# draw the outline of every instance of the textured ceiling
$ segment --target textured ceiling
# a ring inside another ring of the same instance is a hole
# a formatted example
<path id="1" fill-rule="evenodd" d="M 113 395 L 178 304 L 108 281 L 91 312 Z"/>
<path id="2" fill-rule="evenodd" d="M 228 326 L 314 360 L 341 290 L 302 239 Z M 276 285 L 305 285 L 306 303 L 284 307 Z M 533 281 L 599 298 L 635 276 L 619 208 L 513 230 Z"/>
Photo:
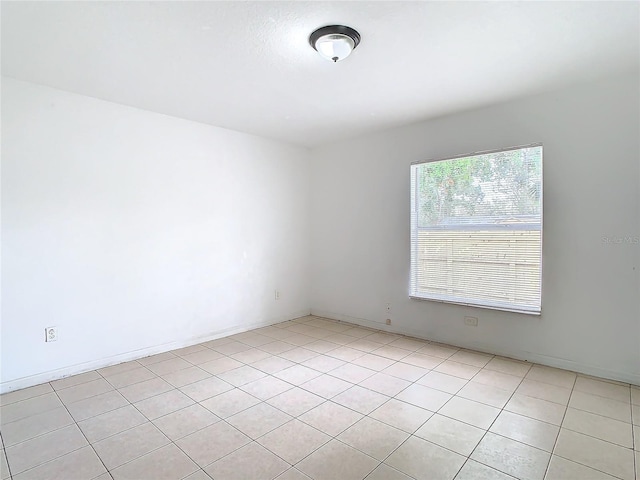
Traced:
<path id="1" fill-rule="evenodd" d="M 2 2 L 2 71 L 4 75 L 136 107 L 311 147 L 353 136 L 596 78 L 610 73 L 637 70 L 640 56 L 639 2 L 260 2 Z M 335 65 L 323 59 L 308 45 L 308 35 L 319 26 L 336 23 L 352 26 L 362 34 L 362 45 L 346 60 Z"/>

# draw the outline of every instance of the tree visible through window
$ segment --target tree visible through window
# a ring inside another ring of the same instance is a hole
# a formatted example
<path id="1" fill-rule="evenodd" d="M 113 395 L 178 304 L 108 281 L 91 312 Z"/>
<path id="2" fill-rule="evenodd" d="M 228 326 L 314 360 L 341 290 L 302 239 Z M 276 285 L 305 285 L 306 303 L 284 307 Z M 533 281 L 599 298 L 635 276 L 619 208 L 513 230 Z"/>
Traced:
<path id="1" fill-rule="evenodd" d="M 536 145 L 411 165 L 412 208 L 411 223 L 411 297 L 444 301 L 539 314 L 541 306 L 542 147 Z"/>

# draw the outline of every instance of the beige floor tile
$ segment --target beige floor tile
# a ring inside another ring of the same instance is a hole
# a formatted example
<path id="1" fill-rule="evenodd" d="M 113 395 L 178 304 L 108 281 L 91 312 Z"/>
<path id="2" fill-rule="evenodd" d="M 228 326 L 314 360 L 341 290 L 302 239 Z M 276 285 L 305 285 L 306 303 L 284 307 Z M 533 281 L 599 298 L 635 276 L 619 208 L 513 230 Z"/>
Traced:
<path id="1" fill-rule="evenodd" d="M 68 480 L 75 479 L 92 479 L 106 472 L 106 469 L 94 451 L 91 447 L 84 447 L 27 471 L 14 477 L 15 480 L 41 480 L 64 479 Z"/>
<path id="2" fill-rule="evenodd" d="M 212 349 L 216 351 L 225 355 L 229 355 L 252 349 L 252 347 L 242 343 L 233 341 L 223 344 L 212 347 Z"/>
<path id="3" fill-rule="evenodd" d="M 325 340 L 339 345 L 346 345 L 352 342 L 356 339 L 354 337 L 340 333 L 336 333 L 325 338 Z"/>
<path id="4" fill-rule="evenodd" d="M 242 339 L 241 342 L 247 345 L 254 347 L 258 347 L 271 342 L 273 338 L 255 333 Z"/>
<path id="5" fill-rule="evenodd" d="M 140 366 L 140 367 L 132 369 L 106 377 L 107 381 L 116 388 L 121 388 L 157 377 L 156 375 L 145 367 Z"/>
<path id="6" fill-rule="evenodd" d="M 630 386 L 628 385 L 624 386 L 596 379 L 578 376 L 576 380 L 574 388 L 575 390 L 600 396 L 627 403 L 630 402 Z"/>
<path id="7" fill-rule="evenodd" d="M 100 441 L 93 444 L 95 450 L 108 469 L 111 470 L 132 460 L 148 453 L 169 443 L 169 439 L 152 423 L 148 422 Z"/>
<path id="8" fill-rule="evenodd" d="M 267 403 L 279 409 L 292 416 L 296 417 L 316 407 L 325 401 L 323 398 L 312 393 L 297 387 L 296 387 L 268 400 Z"/>
<path id="9" fill-rule="evenodd" d="M 462 468 L 454 480 L 514 480 L 515 477 L 506 474 L 490 467 L 469 459 Z"/>
<path id="10" fill-rule="evenodd" d="M 614 480 L 614 477 L 599 471 L 563 458 L 556 455 L 553 455 L 551 459 L 545 479 L 546 480 Z"/>
<path id="11" fill-rule="evenodd" d="M 469 456 L 484 435 L 485 430 L 461 422 L 441 415 L 435 414 L 415 432 L 415 435 L 443 447 L 465 456 Z"/>
<path id="12" fill-rule="evenodd" d="M 226 418 L 236 414 L 259 403 L 261 401 L 237 388 L 200 402 L 202 406 L 206 408 L 216 415 L 221 418 Z"/>
<path id="13" fill-rule="evenodd" d="M 110 391 L 78 402 L 72 403 L 66 406 L 68 410 L 76 422 L 79 422 L 130 404 L 118 391 Z"/>
<path id="14" fill-rule="evenodd" d="M 632 405 L 632 422 L 635 426 L 636 425 L 640 426 L 640 405 Z"/>
<path id="15" fill-rule="evenodd" d="M 416 383 L 452 394 L 456 394 L 468 381 L 464 379 L 457 377 L 434 371 L 430 371 L 417 381 Z"/>
<path id="16" fill-rule="evenodd" d="M 220 394 L 234 389 L 233 386 L 216 377 L 209 377 L 182 387 L 179 389 L 184 393 L 194 400 L 200 402 Z"/>
<path id="17" fill-rule="evenodd" d="M 516 393 L 564 405 L 567 406 L 572 391 L 570 388 L 560 387 L 554 385 L 525 378 L 521 383 L 516 390 Z"/>
<path id="18" fill-rule="evenodd" d="M 369 341 L 369 336 L 375 333 L 377 331 L 364 327 L 353 327 L 343 331 L 343 334 L 352 336 L 358 338 L 364 338 L 366 337 Z"/>
<path id="19" fill-rule="evenodd" d="M 414 382 L 424 376 L 429 370 L 419 367 L 401 362 L 398 362 L 385 369 L 381 372 L 407 381 Z"/>
<path id="20" fill-rule="evenodd" d="M 278 355 L 280 357 L 296 363 L 300 363 L 306 361 L 320 355 L 316 352 L 302 347 L 298 347 L 284 352 L 283 352 Z"/>
<path id="21" fill-rule="evenodd" d="M 345 362 L 336 358 L 326 355 L 319 355 L 302 363 L 305 366 L 311 368 L 320 372 L 324 373 L 328 372 L 345 364 Z"/>
<path id="22" fill-rule="evenodd" d="M 320 431 L 298 420 L 292 420 L 258 439 L 258 442 L 266 448 L 291 464 L 296 464 L 331 439 L 331 437 Z"/>
<path id="23" fill-rule="evenodd" d="M 319 340 L 305 345 L 305 348 L 320 354 L 324 354 L 335 349 L 339 347 L 339 345 L 325 340 Z M 279 351 L 274 350 L 284 348 L 279 345 L 272 347 L 270 343 L 268 346 L 259 347 L 267 351 L 274 351 L 271 353 L 277 354 L 281 353 L 289 349 L 283 349 Z M 291 345 L 284 342 L 277 342 L 275 343 L 286 345 L 291 349 Z M 264 347 L 270 347 L 267 349 Z"/>
<path id="24" fill-rule="evenodd" d="M 417 353 L 428 355 L 441 358 L 445 360 L 449 358 L 459 350 L 458 348 L 447 346 L 440 344 L 431 343 L 425 345 L 418 350 L 417 349 Z"/>
<path id="25" fill-rule="evenodd" d="M 144 415 L 150 420 L 153 420 L 160 417 L 181 409 L 193 404 L 195 402 L 189 397 L 178 390 L 172 390 L 138 402 L 134 406 Z"/>
<path id="26" fill-rule="evenodd" d="M 375 371 L 380 371 L 392 365 L 395 361 L 384 357 L 369 353 L 354 360 L 352 363 Z"/>
<path id="27" fill-rule="evenodd" d="M 297 385 L 298 386 L 308 381 L 321 375 L 321 373 L 317 371 L 302 365 L 295 365 L 293 366 L 273 374 L 276 377 L 293 385 Z"/>
<path id="28" fill-rule="evenodd" d="M 533 364 L 527 362 L 519 361 L 502 357 L 493 357 L 484 368 L 516 376 L 523 377 L 527 374 Z"/>
<path id="29" fill-rule="evenodd" d="M 631 424 L 623 422 L 607 417 L 572 408 L 568 408 L 563 422 L 562 427 L 570 430 L 592 436 L 628 448 L 633 448 L 633 430 Z"/>
<path id="30" fill-rule="evenodd" d="M 92 381 L 102 379 L 101 375 L 94 371 L 87 372 L 71 376 L 50 382 L 50 384 L 54 390 L 60 390 Z"/>
<path id="31" fill-rule="evenodd" d="M 484 354 L 479 352 L 475 352 L 466 350 L 460 350 L 449 357 L 453 361 L 482 368 L 486 366 L 493 357 L 493 355 Z"/>
<path id="32" fill-rule="evenodd" d="M 141 364 L 134 360 L 117 364 L 99 369 L 96 371 L 106 378 L 118 374 L 131 370 L 139 368 Z"/>
<path id="33" fill-rule="evenodd" d="M 408 337 L 403 336 L 389 343 L 388 345 L 412 351 L 415 351 L 426 346 L 428 342 Z"/>
<path id="34" fill-rule="evenodd" d="M 382 461 L 408 438 L 410 434 L 368 417 L 364 418 L 340 434 L 337 439 L 378 460 Z"/>
<path id="35" fill-rule="evenodd" d="M 562 428 L 560 432 L 554 454 L 559 456 L 604 472 L 625 480 L 633 480 L 634 474 L 634 462 L 632 450 L 621 447 L 592 437 Z"/>
<path id="36" fill-rule="evenodd" d="M 369 416 L 382 422 L 410 433 L 414 432 L 432 416 L 434 413 L 408 403 L 400 401 L 396 399 L 391 399 L 373 412 Z"/>
<path id="37" fill-rule="evenodd" d="M 252 363 L 251 366 L 260 370 L 264 372 L 272 375 L 283 370 L 295 365 L 295 363 L 285 359 L 278 357 L 271 357 L 269 358 Z"/>
<path id="38" fill-rule="evenodd" d="M 272 357 L 272 354 L 256 348 L 237 353 L 232 355 L 231 357 L 238 361 L 243 363 L 248 364 L 268 358 Z"/>
<path id="39" fill-rule="evenodd" d="M 174 441 L 211 425 L 219 421 L 218 417 L 205 408 L 198 404 L 195 404 L 185 408 L 156 419 L 153 422 L 168 438 Z"/>
<path id="40" fill-rule="evenodd" d="M 211 477 L 204 472 L 204 470 L 199 470 L 194 473 L 184 478 L 184 480 L 211 480 Z"/>
<path id="41" fill-rule="evenodd" d="M 175 358 L 174 354 L 170 352 L 165 352 L 145 357 L 137 360 L 141 364 L 146 366 L 173 358 Z"/>
<path id="42" fill-rule="evenodd" d="M 299 417 L 300 420 L 331 436 L 336 436 L 361 419 L 363 415 L 335 403 L 328 401 L 312 409 Z"/>
<path id="43" fill-rule="evenodd" d="M 482 369 L 477 375 L 472 378 L 474 382 L 496 387 L 505 390 L 512 392 L 514 392 L 524 378 L 520 377 L 486 369 Z"/>
<path id="44" fill-rule="evenodd" d="M 367 415 L 390 399 L 388 396 L 370 390 L 359 386 L 353 386 L 353 387 L 341 393 L 333 398 L 334 402 L 356 411 L 365 415 Z"/>
<path id="45" fill-rule="evenodd" d="M 343 345 L 330 351 L 326 352 L 326 355 L 342 360 L 346 362 L 350 362 L 364 355 L 365 352 L 353 348 L 347 347 Z"/>
<path id="46" fill-rule="evenodd" d="M 197 365 L 202 369 L 214 375 L 217 375 L 243 366 L 243 364 L 236 360 L 229 357 L 224 357 Z"/>
<path id="47" fill-rule="evenodd" d="M 640 387 L 632 386 L 631 387 L 631 400 L 632 404 L 636 405 L 640 405 Z"/>
<path id="48" fill-rule="evenodd" d="M 410 480 L 412 478 L 384 464 L 380 464 L 370 475 L 366 476 L 366 480 Z"/>
<path id="49" fill-rule="evenodd" d="M 5 424 L 35 415 L 40 414 L 63 406 L 56 393 L 47 393 L 39 396 L 36 396 L 0 407 L 0 424 Z"/>
<path id="50" fill-rule="evenodd" d="M 225 456 L 250 442 L 250 438 L 225 422 L 218 422 L 176 441 L 177 446 L 181 449 L 200 466 L 204 467 Z"/>
<path id="51" fill-rule="evenodd" d="M 373 354 L 387 358 L 392 360 L 399 361 L 411 354 L 411 352 L 404 349 L 399 348 L 387 345 L 385 345 L 371 352 Z"/>
<path id="52" fill-rule="evenodd" d="M 53 392 L 53 389 L 48 382 L 44 384 L 38 385 L 18 390 L 0 395 L 0 405 L 3 406 L 18 402 Z"/>
<path id="53" fill-rule="evenodd" d="M 301 388 L 327 399 L 332 398 L 337 395 L 352 387 L 352 383 L 340 379 L 326 374 L 324 374 L 302 384 Z"/>
<path id="54" fill-rule="evenodd" d="M 134 406 L 128 405 L 127 406 L 108 412 L 78 423 L 79 426 L 89 441 L 93 443 L 139 425 L 146 423 L 147 419 Z"/>
<path id="55" fill-rule="evenodd" d="M 638 451 L 640 451 L 640 426 L 636 425 L 633 426 L 634 442 L 634 449 Z"/>
<path id="56" fill-rule="evenodd" d="M 538 365 L 533 365 L 527 374 L 525 378 L 551 384 L 562 387 L 569 388 L 573 388 L 577 376 L 574 372 Z"/>
<path id="57" fill-rule="evenodd" d="M 640 452 L 636 450 L 635 455 L 636 475 L 636 480 L 640 480 L 640 468 L 637 466 L 640 466 Z"/>
<path id="58" fill-rule="evenodd" d="M 9 478 L 10 474 L 8 465 L 4 449 L 0 449 L 0 480 L 4 480 L 8 478 Z"/>
<path id="59" fill-rule="evenodd" d="M 399 338 L 401 338 L 399 335 L 395 334 L 377 331 L 377 332 L 371 334 L 366 337 L 368 340 L 386 345 Z"/>
<path id="60" fill-rule="evenodd" d="M 566 411 L 566 407 L 562 405 L 540 399 L 518 394 L 514 394 L 511 399 L 504 408 L 505 410 L 556 425 L 560 425 Z"/>
<path id="61" fill-rule="evenodd" d="M 444 361 L 444 359 L 437 357 L 422 354 L 418 353 L 412 353 L 412 354 L 402 359 L 402 362 L 429 370 L 434 368 Z"/>
<path id="62" fill-rule="evenodd" d="M 469 380 L 475 376 L 480 370 L 481 368 L 465 364 L 448 359 L 437 366 L 434 370 L 439 372 Z"/>
<path id="63" fill-rule="evenodd" d="M 473 380 L 467 383 L 457 394 L 457 396 L 472 400 L 498 408 L 503 408 L 512 395 L 512 391 L 499 388 L 494 386 L 478 383 Z"/>
<path id="64" fill-rule="evenodd" d="M 205 471 L 213 478 L 217 480 L 255 480 L 272 479 L 285 471 L 290 467 L 287 463 L 258 444 L 252 443 L 243 447 L 235 452 L 205 468 Z"/>
<path id="65" fill-rule="evenodd" d="M 437 412 L 443 415 L 458 420 L 483 429 L 488 429 L 500 412 L 500 409 L 483 404 L 470 400 L 455 396 Z"/>
<path id="66" fill-rule="evenodd" d="M 178 356 L 183 357 L 187 355 L 201 351 L 207 350 L 207 347 L 206 347 L 201 344 L 195 344 L 197 345 L 193 345 L 174 350 L 170 352 Z"/>
<path id="67" fill-rule="evenodd" d="M 11 446 L 38 436 L 58 429 L 75 423 L 73 419 L 69 414 L 66 408 L 61 407 L 36 415 L 32 416 L 7 424 L 2 427 L 2 437 L 5 447 Z"/>
<path id="68" fill-rule="evenodd" d="M 114 480 L 139 480 L 143 479 L 166 480 L 179 480 L 198 470 L 198 466 L 174 445 L 170 444 L 135 460 L 116 469 L 112 473 Z"/>
<path id="69" fill-rule="evenodd" d="M 229 423 L 246 435 L 255 440 L 265 434 L 286 423 L 293 418 L 289 415 L 265 403 L 261 403 L 243 411 L 226 419 Z"/>
<path id="70" fill-rule="evenodd" d="M 318 339 L 305 335 L 299 334 L 295 334 L 289 336 L 284 339 L 285 342 L 290 343 L 297 346 L 303 346 L 316 341 Z"/>
<path id="71" fill-rule="evenodd" d="M 119 389 L 120 392 L 129 402 L 134 403 L 171 390 L 174 388 L 168 383 L 160 378 L 154 378 Z"/>
<path id="72" fill-rule="evenodd" d="M 631 404 L 628 402 L 623 402 L 575 390 L 572 393 L 569 403 L 570 407 L 590 412 L 596 414 L 612 418 L 627 423 L 631 423 Z"/>
<path id="73" fill-rule="evenodd" d="M 211 377 L 211 374 L 195 366 L 191 367 L 167 374 L 161 376 L 162 378 L 173 386 L 179 388 Z"/>
<path id="74" fill-rule="evenodd" d="M 276 480 L 312 480 L 308 476 L 304 474 L 295 468 L 291 468 L 286 471 L 281 475 L 276 478 Z"/>
<path id="75" fill-rule="evenodd" d="M 382 373 L 377 373 L 360 383 L 360 386 L 388 396 L 394 396 L 398 394 L 412 383 L 405 380 Z"/>
<path id="76" fill-rule="evenodd" d="M 271 398 L 293 388 L 292 385 L 279 379 L 269 375 L 252 382 L 246 384 L 240 387 L 242 390 L 263 401 Z"/>
<path id="77" fill-rule="evenodd" d="M 488 432 L 469 458 L 523 480 L 543 480 L 550 457 L 549 453 L 510 439 Z"/>
<path id="78" fill-rule="evenodd" d="M 559 431 L 559 427 L 551 424 L 506 411 L 502 411 L 491 427 L 490 431 L 517 441 L 537 448 L 548 452 L 552 452 Z"/>
<path id="79" fill-rule="evenodd" d="M 247 365 L 242 365 L 244 366 L 216 375 L 222 380 L 237 387 L 241 386 L 267 376 L 264 372 Z"/>
<path id="80" fill-rule="evenodd" d="M 88 444 L 84 436 L 76 425 L 72 425 L 55 431 L 45 434 L 11 447 L 6 448 L 5 450 L 12 475 L 15 475 L 78 449 Z"/>
<path id="81" fill-rule="evenodd" d="M 378 461 L 336 440 L 332 440 L 313 453 L 295 466 L 300 470 L 315 480 L 362 480 L 379 465 Z"/>
<path id="82" fill-rule="evenodd" d="M 413 384 L 396 396 L 397 399 L 434 412 L 441 408 L 444 404 L 452 398 L 450 394 L 421 385 L 417 384 Z"/>
<path id="83" fill-rule="evenodd" d="M 210 362 L 224 357 L 224 355 L 218 352 L 208 349 L 204 350 L 185 355 L 181 358 L 194 365 L 200 365 L 204 363 Z"/>
<path id="84" fill-rule="evenodd" d="M 163 375 L 181 370 L 192 366 L 192 364 L 185 360 L 179 357 L 177 357 L 149 365 L 145 367 L 157 375 Z"/>
<path id="85" fill-rule="evenodd" d="M 372 352 L 383 346 L 384 344 L 376 342 L 373 342 L 365 338 L 360 338 L 355 341 L 348 343 L 344 346 L 351 348 L 355 348 L 356 350 L 360 350 L 364 352 Z"/>
<path id="86" fill-rule="evenodd" d="M 467 459 L 463 456 L 434 444 L 412 436 L 395 451 L 385 462 L 388 465 L 419 480 L 430 480 L 434 479 L 443 480 L 452 480 Z"/>

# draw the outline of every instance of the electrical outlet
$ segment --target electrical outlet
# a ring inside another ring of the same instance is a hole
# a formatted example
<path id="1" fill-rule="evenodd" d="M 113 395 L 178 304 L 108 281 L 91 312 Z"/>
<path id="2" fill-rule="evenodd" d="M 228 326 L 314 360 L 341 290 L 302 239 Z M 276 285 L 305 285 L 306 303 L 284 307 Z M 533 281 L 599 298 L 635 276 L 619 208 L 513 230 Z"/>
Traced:
<path id="1" fill-rule="evenodd" d="M 279 290 L 275 290 L 275 300 L 279 300 L 280 298 L 280 292 Z"/>
<path id="2" fill-rule="evenodd" d="M 52 342 L 57 341 L 58 338 L 58 334 L 57 327 L 53 326 L 54 327 L 46 327 L 45 330 L 45 342 Z"/>
<path id="3" fill-rule="evenodd" d="M 477 317 L 465 316 L 464 319 L 464 323 L 466 324 L 464 325 L 477 327 L 478 325 L 478 319 Z"/>
<path id="4" fill-rule="evenodd" d="M 386 319 L 386 325 L 391 325 L 392 322 L 391 319 L 387 318 L 389 319 Z"/>

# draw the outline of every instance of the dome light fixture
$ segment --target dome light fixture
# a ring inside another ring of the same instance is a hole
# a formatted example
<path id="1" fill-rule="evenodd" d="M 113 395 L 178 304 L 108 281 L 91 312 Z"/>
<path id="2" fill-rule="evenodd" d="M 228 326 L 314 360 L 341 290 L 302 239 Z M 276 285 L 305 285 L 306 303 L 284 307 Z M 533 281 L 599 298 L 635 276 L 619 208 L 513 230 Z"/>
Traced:
<path id="1" fill-rule="evenodd" d="M 352 28 L 340 25 L 332 25 L 319 28 L 310 35 L 309 40 L 310 45 L 323 57 L 335 63 L 349 56 L 353 50 L 357 47 L 360 42 L 360 34 Z"/>

